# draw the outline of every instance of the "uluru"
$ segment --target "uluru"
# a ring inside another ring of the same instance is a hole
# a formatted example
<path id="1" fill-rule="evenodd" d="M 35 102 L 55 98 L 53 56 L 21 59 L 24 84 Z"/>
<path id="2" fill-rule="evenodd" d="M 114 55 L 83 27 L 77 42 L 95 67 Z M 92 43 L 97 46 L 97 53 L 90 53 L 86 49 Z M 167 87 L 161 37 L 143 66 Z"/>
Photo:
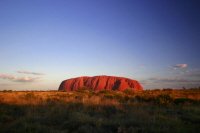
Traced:
<path id="1" fill-rule="evenodd" d="M 143 88 L 140 83 L 136 80 L 131 79 L 123 77 L 111 76 L 106 76 L 102 75 L 104 76 L 92 76 L 94 77 L 85 76 L 73 78 L 62 81 L 62 82 L 60 85 L 58 90 L 65 91 L 72 91 L 80 89 L 85 87 L 86 88 L 91 89 L 95 91 L 106 90 L 112 90 L 123 91 L 127 89 L 130 89 L 136 91 L 143 90 Z"/>

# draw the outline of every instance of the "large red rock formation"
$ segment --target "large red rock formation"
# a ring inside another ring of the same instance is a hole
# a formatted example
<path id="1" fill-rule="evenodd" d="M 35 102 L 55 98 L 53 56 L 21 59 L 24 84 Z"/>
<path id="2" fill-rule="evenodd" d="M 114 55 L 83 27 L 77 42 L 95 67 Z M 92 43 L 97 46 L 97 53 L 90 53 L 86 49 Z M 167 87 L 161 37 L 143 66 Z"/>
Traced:
<path id="1" fill-rule="evenodd" d="M 135 80 L 130 79 L 122 77 L 108 76 L 97 76 L 91 77 L 83 76 L 85 77 L 80 77 L 69 79 L 68 79 L 64 81 L 60 84 L 59 90 L 70 91 L 71 91 L 83 88 L 84 87 L 86 87 L 96 91 L 105 89 L 106 90 L 117 90 L 122 91 L 126 89 L 139 90 L 143 90 L 143 89 L 139 82 Z"/>

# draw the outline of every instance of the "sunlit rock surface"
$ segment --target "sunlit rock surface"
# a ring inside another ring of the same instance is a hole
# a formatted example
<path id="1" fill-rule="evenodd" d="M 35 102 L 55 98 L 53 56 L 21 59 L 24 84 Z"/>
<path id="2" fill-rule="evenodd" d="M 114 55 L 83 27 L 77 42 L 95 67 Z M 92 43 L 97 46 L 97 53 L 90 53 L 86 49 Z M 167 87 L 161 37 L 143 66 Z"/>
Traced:
<path id="1" fill-rule="evenodd" d="M 143 90 L 143 88 L 139 82 L 138 81 L 127 78 L 122 77 L 110 76 L 96 76 L 92 77 L 85 76 L 81 77 L 73 78 L 62 81 L 62 82 L 59 87 L 59 90 L 67 91 L 71 91 L 83 88 L 86 88 L 91 89 L 96 91 L 103 90 L 117 90 L 122 91 L 126 89 L 139 90 Z"/>

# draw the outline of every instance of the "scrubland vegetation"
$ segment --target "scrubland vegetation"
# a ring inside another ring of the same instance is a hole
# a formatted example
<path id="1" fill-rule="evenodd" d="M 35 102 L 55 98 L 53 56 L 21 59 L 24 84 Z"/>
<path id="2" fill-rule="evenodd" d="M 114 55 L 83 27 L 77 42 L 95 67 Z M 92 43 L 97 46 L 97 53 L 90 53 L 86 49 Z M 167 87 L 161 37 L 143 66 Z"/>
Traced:
<path id="1" fill-rule="evenodd" d="M 170 90 L 172 89 L 158 90 L 148 90 L 137 92 L 127 90 L 123 92 L 111 91 L 103 91 L 97 92 L 89 91 L 84 89 L 73 92 L 45 91 L 26 91 L 22 92 L 14 91 L 4 91 L 0 92 L 0 133 L 153 133 L 157 132 L 168 133 L 197 133 L 200 129 L 200 89 Z"/>

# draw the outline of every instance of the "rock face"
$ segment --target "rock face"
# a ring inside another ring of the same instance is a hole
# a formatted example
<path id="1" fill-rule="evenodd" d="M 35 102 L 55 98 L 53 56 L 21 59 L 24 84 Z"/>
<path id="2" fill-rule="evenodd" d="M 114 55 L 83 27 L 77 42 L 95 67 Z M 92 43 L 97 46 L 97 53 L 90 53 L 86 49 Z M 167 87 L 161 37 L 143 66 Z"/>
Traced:
<path id="1" fill-rule="evenodd" d="M 59 90 L 67 91 L 71 91 L 83 88 L 84 87 L 86 87 L 96 91 L 103 90 L 117 90 L 122 91 L 126 89 L 139 90 L 143 90 L 143 88 L 138 81 L 122 77 L 108 76 L 97 76 L 91 77 L 83 76 L 85 77 L 80 77 L 69 79 L 66 80 L 61 83 L 59 87 Z"/>

